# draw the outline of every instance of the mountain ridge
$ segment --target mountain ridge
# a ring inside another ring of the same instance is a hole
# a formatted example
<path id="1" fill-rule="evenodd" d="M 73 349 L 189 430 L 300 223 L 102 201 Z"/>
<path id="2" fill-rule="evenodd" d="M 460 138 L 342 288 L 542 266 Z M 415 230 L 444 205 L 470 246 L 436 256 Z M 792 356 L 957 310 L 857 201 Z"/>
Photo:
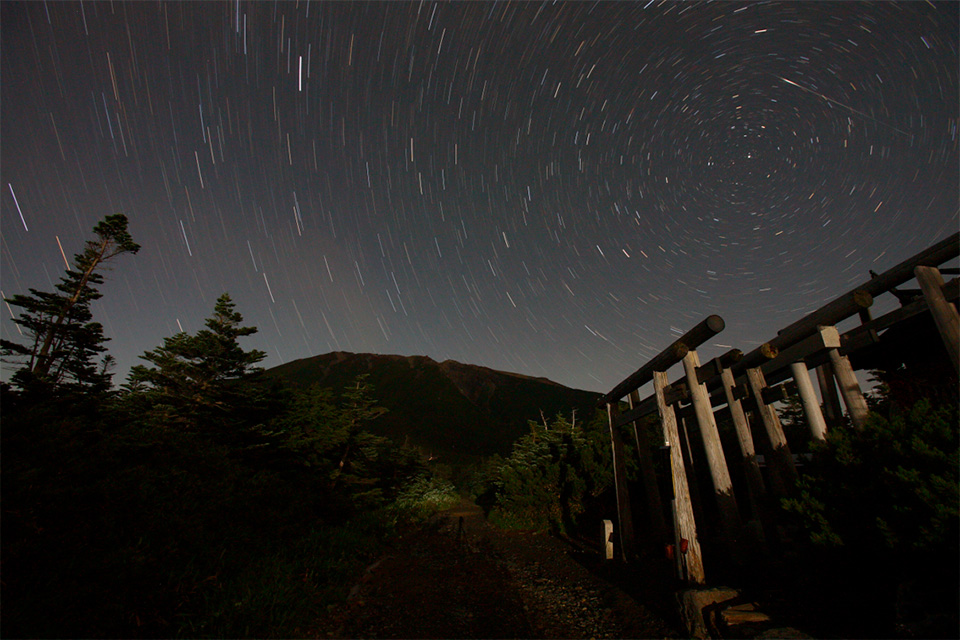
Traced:
<path id="1" fill-rule="evenodd" d="M 373 399 L 389 411 L 371 425 L 371 430 L 400 442 L 409 442 L 449 460 L 508 453 L 514 441 L 529 430 L 528 420 L 536 421 L 562 414 L 569 417 L 574 410 L 583 418 L 590 418 L 600 393 L 573 389 L 548 379 L 462 363 L 450 359 L 438 362 L 428 356 L 335 352 L 295 360 L 267 370 L 264 375 L 283 379 L 295 386 L 306 386 L 317 383 L 339 393 L 359 375 L 365 375 L 373 388 Z"/>

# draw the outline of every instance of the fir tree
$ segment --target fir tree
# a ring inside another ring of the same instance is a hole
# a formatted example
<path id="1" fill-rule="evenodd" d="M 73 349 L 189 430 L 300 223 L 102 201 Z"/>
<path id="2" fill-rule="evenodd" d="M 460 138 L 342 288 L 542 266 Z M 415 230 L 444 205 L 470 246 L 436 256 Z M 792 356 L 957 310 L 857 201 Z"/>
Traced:
<path id="1" fill-rule="evenodd" d="M 0 351 L 7 361 L 19 364 L 20 368 L 11 379 L 22 390 L 36 385 L 106 391 L 110 387 L 109 356 L 99 362 L 95 359 L 107 349 L 103 346 L 107 339 L 100 324 L 92 321 L 91 303 L 103 296 L 95 289 L 104 279 L 98 271 L 107 260 L 124 253 L 137 253 L 140 249 L 127 230 L 127 217 L 121 214 L 108 216 L 94 227 L 95 239 L 87 241 L 83 252 L 74 256 L 74 267 L 68 269 L 53 293 L 29 289 L 30 295 L 17 294 L 5 302 L 24 310 L 14 321 L 20 327 L 19 331 L 27 340 L 26 344 L 5 340 L 0 341 Z"/>
<path id="2" fill-rule="evenodd" d="M 242 326 L 243 319 L 228 294 L 224 293 L 218 299 L 212 316 L 206 320 L 206 328 L 193 335 L 182 332 L 165 339 L 161 346 L 140 356 L 153 366 L 138 365 L 132 368 L 125 388 L 135 396 L 139 394 L 147 400 L 152 413 L 198 427 L 202 423 L 211 426 L 242 417 L 244 407 L 249 408 L 256 398 L 251 386 L 244 384 L 262 369 L 254 366 L 267 356 L 264 352 L 257 350 L 244 351 L 237 339 L 257 333 L 256 327 Z"/>

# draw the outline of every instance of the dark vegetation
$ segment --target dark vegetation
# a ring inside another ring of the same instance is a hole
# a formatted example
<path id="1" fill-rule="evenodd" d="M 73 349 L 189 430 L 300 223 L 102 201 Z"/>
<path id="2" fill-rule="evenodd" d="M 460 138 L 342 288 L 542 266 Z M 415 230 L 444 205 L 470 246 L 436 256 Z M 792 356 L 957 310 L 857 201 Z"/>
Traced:
<path id="1" fill-rule="evenodd" d="M 35 291 L 7 300 L 22 312 L 15 320 L 24 338 L 21 343 L 3 341 L 3 356 L 17 368 L 2 390 L 2 625 L 4 637 L 285 637 L 308 634 L 320 610 L 343 600 L 352 579 L 392 533 L 456 499 L 451 484 L 433 475 L 418 451 L 373 434 L 369 429 L 386 411 L 375 404 L 370 383 L 361 375 L 334 388 L 292 388 L 275 379 L 265 379 L 257 365 L 264 353 L 243 349 L 239 341 L 257 330 L 245 326 L 228 295 L 220 296 L 205 328 L 194 334 L 178 333 L 142 356 L 146 364 L 134 368 L 122 390 L 113 390 L 102 328 L 93 321 L 89 304 L 99 297 L 97 268 L 107 259 L 136 250 L 123 216 L 109 216 L 94 229 L 95 234 L 53 293 Z"/>
<path id="2" fill-rule="evenodd" d="M 107 217 L 53 293 L 35 291 L 12 297 L 23 342 L 2 342 L 3 356 L 17 368 L 2 390 L 2 628 L 5 637 L 286 637 L 312 634 L 319 612 L 342 603 L 354 577 L 392 535 L 456 500 L 451 477 L 502 527 L 548 531 L 597 544 L 598 521 L 616 513 L 606 415 L 592 411 L 596 396 L 540 380 L 428 359 L 335 353 L 297 361 L 264 373 L 257 365 L 265 354 L 241 347 L 240 340 L 253 333 L 226 294 L 220 297 L 203 330 L 171 336 L 146 354 L 119 391 L 112 387 L 105 337 L 90 310 L 103 261 L 140 249 L 128 235 L 124 216 Z M 752 550 L 740 574 L 723 574 L 743 585 L 781 619 L 822 637 L 957 637 L 960 513 L 956 376 L 918 386 L 901 370 L 881 374 L 870 421 L 863 430 L 834 424 L 825 443 L 813 443 L 795 402 L 781 410 L 791 450 L 809 454 L 793 497 L 772 507 L 783 540 Z M 624 429 L 627 475 L 641 539 L 646 507 L 638 480 L 636 438 Z M 694 504 L 709 577 L 717 565 L 709 540 L 717 528 L 709 499 Z M 639 566 L 663 568 L 661 540 L 642 540 Z M 653 419 L 641 425 L 654 447 L 663 440 Z M 721 416 L 719 427 L 726 448 L 735 436 Z M 728 456 L 735 485 L 742 484 L 736 456 Z M 661 459 L 652 460 L 661 482 L 666 477 Z M 628 584 L 643 583 L 644 575 L 629 574 Z M 707 477 L 690 484 L 709 491 Z"/>
<path id="3" fill-rule="evenodd" d="M 868 423 L 861 432 L 846 425 L 828 431 L 827 441 L 810 445 L 812 458 L 801 478 L 796 497 L 783 501 L 788 523 L 799 529 L 798 545 L 786 555 L 784 567 L 796 581 L 791 586 L 791 606 L 802 610 L 821 632 L 863 637 L 957 637 L 959 631 L 958 606 L 960 599 L 960 455 L 958 451 L 958 402 L 945 393 L 937 404 L 922 396 L 902 405 L 881 385 Z"/>

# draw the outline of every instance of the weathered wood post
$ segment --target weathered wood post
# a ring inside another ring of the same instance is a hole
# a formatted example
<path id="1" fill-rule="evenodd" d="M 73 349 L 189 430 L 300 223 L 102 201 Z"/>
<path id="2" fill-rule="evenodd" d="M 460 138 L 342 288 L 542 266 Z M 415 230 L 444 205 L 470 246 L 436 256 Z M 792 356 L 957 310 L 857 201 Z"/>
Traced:
<path id="1" fill-rule="evenodd" d="M 687 581 L 697 584 L 703 584 L 705 580 L 701 554 L 686 475 L 680 448 L 680 439 L 674 409 L 666 401 L 663 390 L 668 386 L 667 373 L 653 371 L 653 379 L 659 416 L 663 430 L 665 443 L 670 449 L 670 468 L 674 491 L 673 504 L 676 543 L 675 552 L 685 565 Z M 685 554 L 681 551 L 683 539 L 687 541 Z"/>
<path id="2" fill-rule="evenodd" d="M 613 525 L 612 521 L 606 519 L 602 521 L 602 541 L 604 552 L 604 560 L 612 560 L 614 556 L 614 547 L 612 539 L 613 529 Z"/>
<path id="3" fill-rule="evenodd" d="M 788 496 L 798 479 L 796 467 L 778 416 L 772 406 L 765 404 L 761 393 L 766 386 L 764 375 L 759 367 L 754 367 L 746 370 L 749 385 L 757 406 L 757 412 L 762 422 L 771 445 L 771 460 L 767 461 L 771 472 L 770 476 L 772 493 L 778 497 Z"/>
<path id="4" fill-rule="evenodd" d="M 718 505 L 723 532 L 729 541 L 736 540 L 739 536 L 742 525 L 732 483 L 722 447 L 717 426 L 706 387 L 699 379 L 698 370 L 700 363 L 696 350 L 690 350 L 683 359 L 683 366 L 706 456 L 714 489 L 714 497 Z"/>
<path id="5" fill-rule="evenodd" d="M 740 399 L 735 393 L 736 387 L 732 371 L 720 360 L 721 369 L 720 373 L 724 392 L 736 432 L 741 453 L 746 477 L 751 510 L 755 517 L 759 513 L 758 506 L 766 492 L 762 476 L 756 456 L 755 448 L 749 425 Z"/>
<path id="6" fill-rule="evenodd" d="M 844 401 L 853 426 L 858 429 L 862 429 L 867 418 L 868 408 L 849 359 L 839 351 L 840 341 L 839 334 L 834 326 L 823 326 L 818 328 L 824 344 L 828 351 L 828 355 L 838 383 L 840 394 Z"/>
<path id="7" fill-rule="evenodd" d="M 600 398 L 598 406 L 606 405 L 614 458 L 615 481 L 617 488 L 618 516 L 622 526 L 629 521 L 627 528 L 620 531 L 625 538 L 623 544 L 632 544 L 632 520 L 629 513 L 623 459 L 623 446 L 618 433 L 619 418 L 617 405 L 620 399 L 652 379 L 656 372 L 664 372 L 683 358 L 691 347 L 698 346 L 724 328 L 724 323 L 720 316 L 711 315 L 690 330 L 620 383 L 611 391 Z M 632 556 L 633 549 L 624 552 L 624 558 Z M 679 438 L 673 437 L 672 441 L 675 445 L 679 444 Z M 674 436 L 676 436 L 676 423 L 674 418 L 673 424 Z M 692 540 L 687 538 L 688 544 L 692 544 Z M 629 541 L 625 536 L 629 532 Z M 665 378 L 662 385 L 666 386 Z"/>
<path id="8" fill-rule="evenodd" d="M 918 283 L 943 340 L 949 357 L 955 369 L 960 373 L 960 316 L 956 307 L 947 301 L 943 293 L 944 280 L 937 268 L 925 266 L 918 266 L 913 270 Z"/>
<path id="9" fill-rule="evenodd" d="M 615 492 L 617 501 L 619 545 L 621 559 L 625 561 L 634 557 L 635 543 L 632 514 L 626 476 L 626 469 L 624 455 L 624 448 L 617 421 L 619 410 L 615 403 L 608 403 L 607 407 L 613 462 Z"/>
<path id="10" fill-rule="evenodd" d="M 836 384 L 832 366 L 828 360 L 816 368 L 818 382 L 821 392 L 821 396 L 823 400 L 823 410 L 825 418 L 829 426 L 836 426 L 841 423 L 842 415 L 842 410 Z"/>
<path id="11" fill-rule="evenodd" d="M 636 420 L 632 423 L 637 448 L 640 473 L 645 494 L 648 513 L 646 514 L 650 525 L 650 539 L 658 543 L 662 542 L 666 536 L 666 527 L 663 517 L 663 510 L 655 472 L 652 461 L 652 452 L 648 435 L 641 424 Z M 628 397 L 630 409 L 634 409 L 639 403 L 639 391 L 633 390 Z"/>
<path id="12" fill-rule="evenodd" d="M 825 440 L 827 426 L 814 391 L 807 367 L 803 360 L 790 364 L 791 373 L 797 385 L 802 405 L 807 418 L 809 427 L 813 438 L 821 441 Z"/>

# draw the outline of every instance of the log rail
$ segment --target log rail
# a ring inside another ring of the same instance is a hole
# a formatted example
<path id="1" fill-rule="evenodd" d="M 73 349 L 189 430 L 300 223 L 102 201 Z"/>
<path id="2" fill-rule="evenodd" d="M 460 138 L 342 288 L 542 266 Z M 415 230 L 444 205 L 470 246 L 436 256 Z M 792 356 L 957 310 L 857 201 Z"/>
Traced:
<path id="1" fill-rule="evenodd" d="M 738 536 L 738 519 L 722 450 L 715 436 L 716 426 L 712 409 L 727 406 L 732 413 L 747 474 L 750 512 L 755 512 L 767 492 L 757 465 L 746 411 L 761 419 L 772 449 L 769 491 L 774 495 L 788 495 L 797 476 L 794 462 L 772 403 L 799 392 L 814 438 L 823 439 L 828 425 L 839 417 L 838 396 L 843 398 L 854 427 L 862 427 L 867 408 L 847 355 L 878 341 L 880 332 L 922 313 L 930 313 L 935 320 L 950 360 L 960 373 L 957 303 L 960 295 L 957 277 L 945 283 L 941 275 L 958 273 L 956 268 L 938 268 L 960 254 L 960 234 L 956 233 L 925 250 L 870 279 L 779 331 L 775 337 L 745 355 L 736 349 L 701 365 L 695 349 L 724 329 L 725 323 L 719 315 L 708 316 L 600 398 L 598 405 L 607 409 L 615 461 L 621 557 L 629 561 L 635 547 L 624 469 L 624 450 L 620 428 L 632 423 L 636 432 L 639 420 L 658 413 L 671 465 L 675 554 L 691 554 L 677 561 L 682 578 L 699 584 L 705 581 L 688 488 L 676 423 L 680 420 L 695 420 L 710 452 L 710 469 L 720 510 L 728 509 L 723 533 L 729 542 Z M 873 319 L 869 311 L 875 297 L 892 292 L 901 302 L 900 308 Z M 862 323 L 841 334 L 833 327 L 856 314 Z M 652 478 L 651 451 L 638 451 L 640 466 Z M 665 371 L 683 361 L 685 374 L 671 384 Z M 636 390 L 653 380 L 655 393 L 641 401 Z M 902 292 L 896 288 L 916 277 L 921 289 Z M 824 404 L 822 410 L 813 392 L 813 384 L 819 384 Z M 630 395 L 629 409 L 621 412 L 621 400 Z M 637 437 L 638 448 L 650 448 L 646 442 Z M 816 382 L 812 382 L 808 370 L 816 368 Z"/>

